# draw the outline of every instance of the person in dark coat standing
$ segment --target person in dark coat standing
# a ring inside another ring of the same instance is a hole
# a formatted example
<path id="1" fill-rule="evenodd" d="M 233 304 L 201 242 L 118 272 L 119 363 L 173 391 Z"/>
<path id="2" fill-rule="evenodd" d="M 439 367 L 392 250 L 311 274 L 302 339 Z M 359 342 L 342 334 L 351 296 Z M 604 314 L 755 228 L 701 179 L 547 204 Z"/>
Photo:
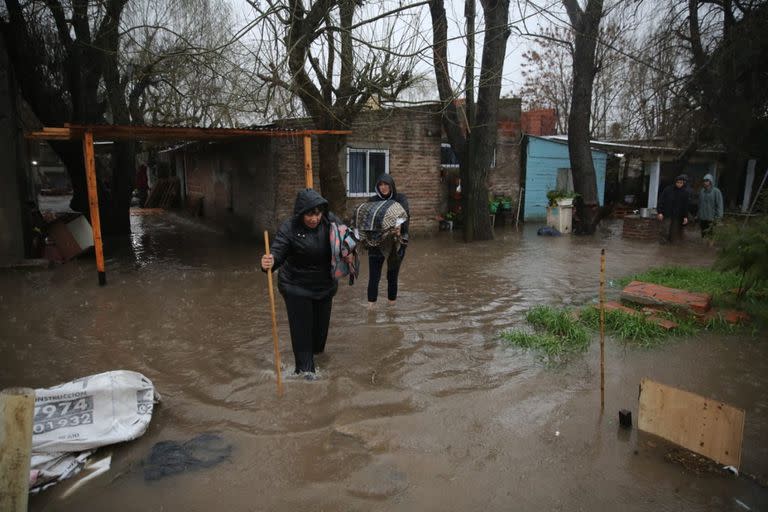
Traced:
<path id="1" fill-rule="evenodd" d="M 680 175 L 676 177 L 674 184 L 667 186 L 663 191 L 660 198 L 657 210 L 657 219 L 662 222 L 662 241 L 673 242 L 682 238 L 682 229 L 688 222 L 689 192 L 686 186 L 686 179 L 685 175 Z"/>
<path id="2" fill-rule="evenodd" d="M 398 292 L 398 282 L 400 266 L 404 257 L 409 240 L 409 219 L 400 226 L 400 247 L 397 254 L 396 262 L 389 260 L 387 264 L 387 296 L 390 305 L 395 305 Z M 378 247 L 368 250 L 369 278 L 367 292 L 368 306 L 372 310 L 377 302 L 379 285 L 384 264 L 388 257 Z M 378 201 L 393 200 L 401 205 L 410 219 L 409 205 L 406 195 L 397 192 L 394 180 L 390 175 L 385 173 L 377 178 L 375 189 L 376 195 L 368 200 L 372 202 Z"/>
<path id="3" fill-rule="evenodd" d="M 295 201 L 293 216 L 281 225 L 271 245 L 271 255 L 262 255 L 261 267 L 264 272 L 280 268 L 278 279 L 278 289 L 284 299 L 288 316 L 293 351 L 295 359 L 295 374 L 303 374 L 306 379 L 314 381 L 316 369 L 313 356 L 324 351 L 329 328 L 333 297 L 337 290 L 337 281 L 333 278 L 331 269 L 332 253 L 330 238 L 330 222 L 340 222 L 333 214 L 328 212 L 328 201 L 311 188 L 299 192 Z"/>

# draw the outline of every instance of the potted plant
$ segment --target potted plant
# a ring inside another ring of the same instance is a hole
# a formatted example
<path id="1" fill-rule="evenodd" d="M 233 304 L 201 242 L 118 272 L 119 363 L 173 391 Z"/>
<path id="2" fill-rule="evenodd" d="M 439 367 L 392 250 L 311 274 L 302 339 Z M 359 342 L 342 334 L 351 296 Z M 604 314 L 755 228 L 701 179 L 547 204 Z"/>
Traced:
<path id="1" fill-rule="evenodd" d="M 552 189 L 546 192 L 546 196 L 548 200 L 548 206 L 552 207 L 563 206 L 572 206 L 575 198 L 580 195 L 572 191 L 568 191 L 560 189 Z"/>
<path id="2" fill-rule="evenodd" d="M 456 214 L 449 212 L 438 216 L 439 224 L 439 231 L 452 231 L 455 218 L 456 218 Z"/>

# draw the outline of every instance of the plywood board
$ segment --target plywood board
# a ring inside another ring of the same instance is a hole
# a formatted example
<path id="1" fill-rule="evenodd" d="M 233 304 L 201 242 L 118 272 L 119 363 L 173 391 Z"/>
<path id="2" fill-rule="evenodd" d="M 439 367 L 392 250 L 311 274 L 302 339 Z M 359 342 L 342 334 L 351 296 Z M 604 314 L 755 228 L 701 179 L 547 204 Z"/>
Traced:
<path id="1" fill-rule="evenodd" d="M 719 401 L 710 399 L 647 379 L 641 381 L 638 417 L 638 428 L 663 438 L 724 465 L 729 465 L 739 468 L 740 464 L 745 416 L 745 411 Z"/>

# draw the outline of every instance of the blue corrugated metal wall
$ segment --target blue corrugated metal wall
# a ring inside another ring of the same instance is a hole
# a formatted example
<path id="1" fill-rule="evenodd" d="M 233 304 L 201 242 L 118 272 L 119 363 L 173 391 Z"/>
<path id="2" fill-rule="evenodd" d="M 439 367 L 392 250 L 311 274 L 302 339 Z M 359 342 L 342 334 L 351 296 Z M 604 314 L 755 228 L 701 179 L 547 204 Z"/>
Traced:
<path id="1" fill-rule="evenodd" d="M 524 205 L 524 220 L 545 220 L 547 203 L 546 192 L 556 187 L 558 168 L 570 168 L 570 162 L 567 143 L 562 143 L 528 135 L 526 162 L 526 175 Z M 597 150 L 592 150 L 592 156 L 596 174 L 599 203 L 603 204 L 604 196 L 607 153 Z"/>

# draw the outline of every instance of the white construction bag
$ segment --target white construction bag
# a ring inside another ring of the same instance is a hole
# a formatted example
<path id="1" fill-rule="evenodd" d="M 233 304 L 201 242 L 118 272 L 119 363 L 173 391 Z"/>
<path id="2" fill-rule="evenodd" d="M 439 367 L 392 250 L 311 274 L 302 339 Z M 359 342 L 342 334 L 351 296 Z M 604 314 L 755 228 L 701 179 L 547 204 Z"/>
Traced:
<path id="1" fill-rule="evenodd" d="M 87 460 L 80 452 L 91 451 L 98 447 L 136 439 L 145 433 L 151 419 L 154 404 L 160 400 L 151 381 L 139 373 L 125 370 L 117 370 L 86 377 L 49 388 L 36 390 L 33 429 L 30 487 L 35 487 L 76 474 Z"/>

